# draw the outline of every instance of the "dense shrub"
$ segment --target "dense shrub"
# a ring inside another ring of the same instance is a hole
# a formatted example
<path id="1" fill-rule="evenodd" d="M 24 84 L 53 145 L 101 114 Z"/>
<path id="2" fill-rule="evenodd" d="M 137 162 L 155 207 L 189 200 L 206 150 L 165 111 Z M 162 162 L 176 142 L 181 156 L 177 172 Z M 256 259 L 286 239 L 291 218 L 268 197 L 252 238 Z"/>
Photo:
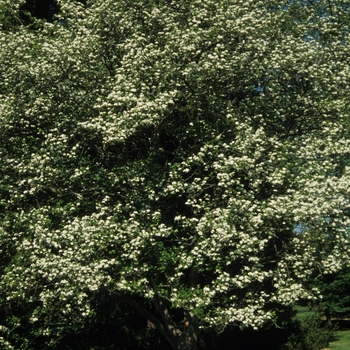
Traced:
<path id="1" fill-rule="evenodd" d="M 281 350 L 319 350 L 323 348 L 328 346 L 329 342 L 334 339 L 334 333 L 336 326 L 329 321 L 324 321 L 318 313 L 313 314 L 315 315 L 309 316 L 302 320 L 295 320 L 293 325 L 294 329 L 293 334 L 289 338 L 286 344 L 281 347 Z"/>

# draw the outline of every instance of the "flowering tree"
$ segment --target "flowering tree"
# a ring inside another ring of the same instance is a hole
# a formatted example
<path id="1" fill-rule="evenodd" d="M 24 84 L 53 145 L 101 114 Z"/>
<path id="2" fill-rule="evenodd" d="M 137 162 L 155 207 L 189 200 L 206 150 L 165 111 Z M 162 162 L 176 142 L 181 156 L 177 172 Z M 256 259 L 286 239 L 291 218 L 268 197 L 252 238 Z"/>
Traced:
<path id="1" fill-rule="evenodd" d="M 13 348 L 11 334 L 24 324 L 33 326 L 37 336 L 46 337 L 49 348 L 65 325 L 82 322 L 93 314 L 92 297 L 100 291 L 106 291 L 132 306 L 152 323 L 175 349 L 195 349 L 199 327 L 213 327 L 222 331 L 228 323 L 257 328 L 266 322 L 276 322 L 275 305 L 292 305 L 297 299 L 317 297 L 317 290 L 308 290 L 306 281 L 318 271 L 335 271 L 348 262 L 350 249 L 348 239 L 349 217 L 349 64 L 349 9 L 340 1 L 305 2 L 213 0 L 170 1 L 91 0 L 86 5 L 70 0 L 58 1 L 61 13 L 55 24 L 38 22 L 36 31 L 21 25 L 3 28 L 0 34 L 1 63 L 0 102 L 1 134 L 1 264 L 0 298 L 3 306 L 2 343 Z M 0 10 L 14 22 L 22 1 L 0 1 Z M 26 310 L 25 316 L 18 316 L 18 309 Z"/>

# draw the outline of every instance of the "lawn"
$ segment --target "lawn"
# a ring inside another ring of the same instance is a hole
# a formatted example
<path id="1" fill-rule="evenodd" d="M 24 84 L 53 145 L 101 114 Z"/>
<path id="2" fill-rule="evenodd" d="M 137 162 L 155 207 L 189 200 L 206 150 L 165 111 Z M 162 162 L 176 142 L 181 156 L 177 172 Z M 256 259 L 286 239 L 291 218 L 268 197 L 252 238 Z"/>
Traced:
<path id="1" fill-rule="evenodd" d="M 310 316 L 314 315 L 315 312 L 313 311 L 309 311 L 309 307 L 305 306 L 297 306 L 296 308 L 297 314 L 296 312 L 295 318 L 299 320 L 302 320 L 307 317 Z"/>
<path id="2" fill-rule="evenodd" d="M 336 340 L 334 341 L 329 344 L 329 348 L 323 349 L 324 350 L 329 350 L 327 349 L 334 350 L 349 350 L 350 348 L 350 330 L 343 330 L 341 331 L 337 331 L 336 334 Z"/>

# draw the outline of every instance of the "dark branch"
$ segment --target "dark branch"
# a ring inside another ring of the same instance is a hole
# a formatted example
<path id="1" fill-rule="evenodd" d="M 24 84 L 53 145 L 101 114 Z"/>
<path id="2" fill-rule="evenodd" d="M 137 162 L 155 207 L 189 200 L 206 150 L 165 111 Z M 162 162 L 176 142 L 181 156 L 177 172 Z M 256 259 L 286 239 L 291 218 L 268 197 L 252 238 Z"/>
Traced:
<path id="1" fill-rule="evenodd" d="M 175 334 L 171 332 L 171 330 L 172 326 L 167 325 L 167 327 L 156 317 L 145 308 L 131 298 L 117 291 L 115 293 L 118 298 L 131 306 L 138 312 L 148 320 L 152 322 L 158 330 L 175 349 L 176 347 L 178 342 L 176 338 L 175 339 Z M 165 322 L 166 325 L 167 323 L 165 320 L 167 319 L 162 317 Z"/>

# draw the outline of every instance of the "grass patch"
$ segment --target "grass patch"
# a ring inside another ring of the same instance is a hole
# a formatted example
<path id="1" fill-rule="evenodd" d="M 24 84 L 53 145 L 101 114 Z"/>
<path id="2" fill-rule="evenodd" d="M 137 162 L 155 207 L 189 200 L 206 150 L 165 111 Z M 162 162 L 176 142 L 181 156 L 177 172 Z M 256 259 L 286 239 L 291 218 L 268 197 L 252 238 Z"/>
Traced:
<path id="1" fill-rule="evenodd" d="M 310 317 L 314 315 L 315 313 L 314 311 L 310 311 L 308 306 L 296 306 L 295 309 L 297 312 L 295 318 L 300 321 L 301 320 L 305 319 L 306 317 Z"/>
<path id="2" fill-rule="evenodd" d="M 329 349 L 332 350 L 349 350 L 350 346 L 350 330 L 344 330 L 340 331 L 337 331 L 335 335 L 336 338 L 335 341 L 331 342 L 329 345 Z"/>

